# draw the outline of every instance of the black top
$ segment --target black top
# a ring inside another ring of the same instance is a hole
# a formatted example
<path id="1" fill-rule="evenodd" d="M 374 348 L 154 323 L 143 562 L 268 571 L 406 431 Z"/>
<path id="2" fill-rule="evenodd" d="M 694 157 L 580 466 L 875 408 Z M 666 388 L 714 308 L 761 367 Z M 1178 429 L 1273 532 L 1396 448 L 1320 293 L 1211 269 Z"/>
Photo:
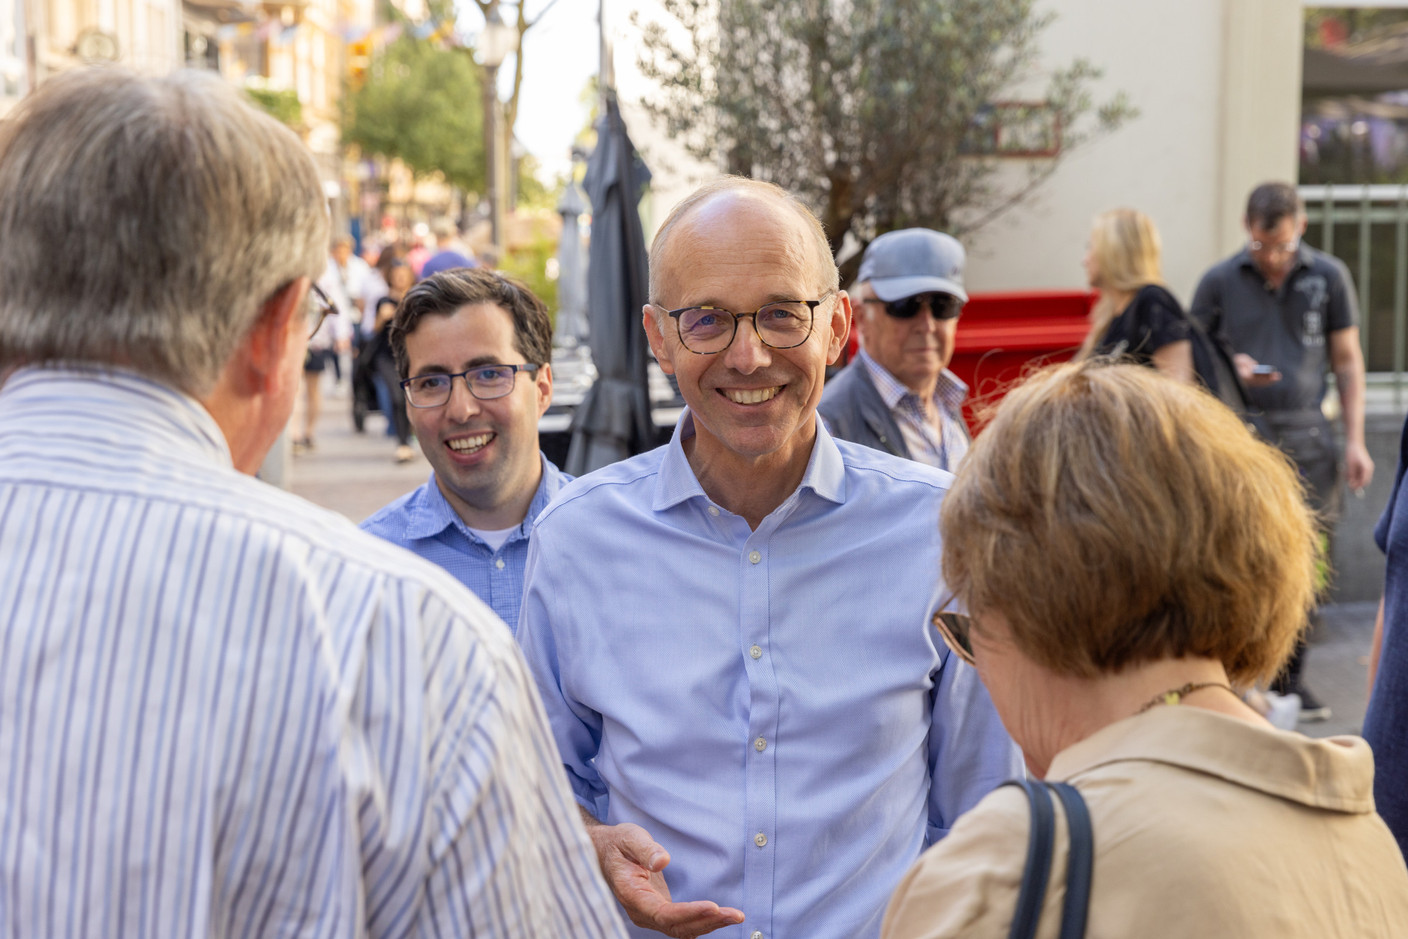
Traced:
<path id="1" fill-rule="evenodd" d="M 1302 244 L 1292 268 L 1278 289 L 1271 289 L 1246 249 L 1208 270 L 1194 294 L 1192 313 L 1212 332 L 1220 332 L 1235 351 L 1247 353 L 1259 362 L 1275 366 L 1284 378 L 1270 386 L 1247 389 L 1252 404 L 1265 411 L 1317 411 L 1326 392 L 1329 364 L 1328 335 L 1358 325 L 1357 301 L 1348 269 L 1338 259 Z"/>
<path id="2" fill-rule="evenodd" d="M 1112 319 L 1094 352 L 1103 355 L 1124 355 L 1141 364 L 1152 366 L 1152 355 L 1161 348 L 1174 342 L 1190 340 L 1190 327 L 1176 298 L 1165 288 L 1156 284 L 1150 284 L 1141 288 L 1122 312 Z"/>

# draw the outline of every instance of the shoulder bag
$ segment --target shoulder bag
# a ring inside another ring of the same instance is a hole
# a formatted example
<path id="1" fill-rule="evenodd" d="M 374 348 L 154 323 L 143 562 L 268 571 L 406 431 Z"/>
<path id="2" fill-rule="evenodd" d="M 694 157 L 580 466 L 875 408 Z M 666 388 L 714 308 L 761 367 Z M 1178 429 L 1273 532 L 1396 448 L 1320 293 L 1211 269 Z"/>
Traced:
<path id="1" fill-rule="evenodd" d="M 1064 807 L 1069 833 L 1066 888 L 1059 939 L 1081 939 L 1085 933 L 1093 864 L 1093 837 L 1089 813 L 1083 799 L 1070 784 L 1023 779 L 1004 783 L 1021 787 L 1027 794 L 1031 811 L 1031 828 L 1022 882 L 1008 939 L 1034 939 L 1044 904 L 1051 868 L 1055 836 L 1055 819 L 1050 793 L 1054 791 Z"/>

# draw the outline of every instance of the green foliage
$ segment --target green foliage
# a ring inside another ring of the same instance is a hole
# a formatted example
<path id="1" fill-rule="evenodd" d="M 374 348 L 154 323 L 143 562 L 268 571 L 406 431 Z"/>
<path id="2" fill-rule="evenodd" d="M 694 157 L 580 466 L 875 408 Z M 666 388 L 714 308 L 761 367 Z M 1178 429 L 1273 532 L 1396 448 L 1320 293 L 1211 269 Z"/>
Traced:
<path id="1" fill-rule="evenodd" d="M 556 255 L 557 245 L 555 238 L 541 235 L 526 246 L 510 250 L 499 266 L 502 271 L 521 280 L 543 301 L 555 323 L 558 306 L 558 282 L 550 279 L 546 275 L 547 260 Z"/>
<path id="2" fill-rule="evenodd" d="M 289 89 L 275 89 L 251 86 L 246 86 L 243 91 L 260 108 L 289 127 L 299 130 L 302 126 L 302 113 L 301 104 L 296 91 Z"/>
<path id="3" fill-rule="evenodd" d="M 559 178 L 546 184 L 541 177 L 542 170 L 536 158 L 531 155 L 526 155 L 519 159 L 517 202 L 518 208 L 555 210 L 565 187 L 565 179 Z"/>
<path id="4" fill-rule="evenodd" d="M 834 249 L 851 230 L 864 244 L 881 231 L 916 225 L 963 233 L 1019 200 L 1052 173 L 1060 156 L 1028 161 L 1025 174 L 1000 174 L 995 156 L 971 151 L 974 124 L 990 105 L 1018 97 L 1017 90 L 1032 79 L 1039 35 L 1052 17 L 1036 12 L 1036 0 L 661 0 L 676 26 L 645 22 L 641 68 L 661 89 L 649 107 L 697 158 L 722 161 L 729 171 L 774 181 L 806 200 L 819 213 Z M 1044 91 L 1020 96 L 1042 100 L 1059 128 L 1062 152 L 1129 120 L 1136 113 L 1121 94 L 1097 105 L 1089 86 L 1101 74 L 1089 62 L 1078 60 L 1050 74 Z"/>
<path id="5" fill-rule="evenodd" d="M 450 184 L 481 193 L 485 187 L 484 130 L 480 70 L 467 51 L 447 48 L 404 34 L 374 56 L 361 85 L 344 96 L 343 142 L 356 145 L 365 153 L 400 159 L 415 175 L 423 177 L 439 172 Z"/>

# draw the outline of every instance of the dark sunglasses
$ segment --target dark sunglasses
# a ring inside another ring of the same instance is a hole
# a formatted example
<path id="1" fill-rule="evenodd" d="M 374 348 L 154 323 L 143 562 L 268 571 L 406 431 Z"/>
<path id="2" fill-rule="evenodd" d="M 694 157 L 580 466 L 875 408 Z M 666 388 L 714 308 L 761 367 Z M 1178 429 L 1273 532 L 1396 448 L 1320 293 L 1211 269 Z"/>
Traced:
<path id="1" fill-rule="evenodd" d="M 885 301 L 875 298 L 864 299 L 862 303 L 883 305 L 887 314 L 898 319 L 910 319 L 919 313 L 921 307 L 927 306 L 935 320 L 948 320 L 957 318 L 961 311 L 961 305 L 955 295 L 939 292 L 930 292 L 913 295 L 893 301 Z"/>
<path id="2" fill-rule="evenodd" d="M 970 665 L 975 664 L 971 640 L 972 619 L 968 615 L 941 609 L 933 614 L 932 621 L 947 645 L 961 660 Z"/>

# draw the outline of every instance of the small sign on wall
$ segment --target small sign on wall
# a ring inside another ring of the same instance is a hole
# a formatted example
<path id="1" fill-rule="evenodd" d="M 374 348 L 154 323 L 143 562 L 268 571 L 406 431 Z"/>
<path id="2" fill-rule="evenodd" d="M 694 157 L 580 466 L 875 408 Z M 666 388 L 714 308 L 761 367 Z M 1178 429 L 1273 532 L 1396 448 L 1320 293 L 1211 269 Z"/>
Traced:
<path id="1" fill-rule="evenodd" d="M 994 102 L 979 109 L 963 148 L 963 152 L 975 155 L 1018 158 L 1046 158 L 1058 156 L 1061 149 L 1061 125 L 1059 113 L 1049 102 Z"/>

